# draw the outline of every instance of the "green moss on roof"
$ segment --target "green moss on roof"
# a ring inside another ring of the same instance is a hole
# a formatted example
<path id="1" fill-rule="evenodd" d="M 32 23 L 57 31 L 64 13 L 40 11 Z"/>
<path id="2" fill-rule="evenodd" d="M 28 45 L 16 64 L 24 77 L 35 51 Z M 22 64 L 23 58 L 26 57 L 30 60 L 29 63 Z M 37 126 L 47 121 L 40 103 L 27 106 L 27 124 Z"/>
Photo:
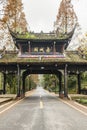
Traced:
<path id="1" fill-rule="evenodd" d="M 36 39 L 36 36 L 35 35 L 30 33 L 25 33 L 27 34 L 17 34 L 17 38 L 30 39 Z"/>
<path id="2" fill-rule="evenodd" d="M 67 52 L 66 55 L 72 62 L 87 62 L 87 60 L 82 58 L 78 53 L 74 52 Z"/>
<path id="3" fill-rule="evenodd" d="M 78 54 L 74 53 L 67 52 L 65 57 L 64 58 L 60 57 L 59 58 L 57 57 L 47 57 L 43 56 L 45 57 L 42 56 L 40 61 L 39 57 L 25 57 L 27 58 L 18 57 L 18 55 L 16 54 L 5 54 L 0 60 L 0 64 L 4 63 L 2 64 L 13 63 L 26 63 L 31 62 L 29 63 L 35 62 L 39 63 L 40 62 L 58 62 L 62 63 L 66 62 L 71 63 L 87 63 L 87 60 L 80 57 Z"/>
<path id="4" fill-rule="evenodd" d="M 68 35 L 62 34 L 58 35 L 58 36 L 54 33 L 30 33 L 28 32 L 24 34 L 19 34 L 19 32 L 16 36 L 16 38 L 23 39 L 64 39 L 68 38 Z"/>

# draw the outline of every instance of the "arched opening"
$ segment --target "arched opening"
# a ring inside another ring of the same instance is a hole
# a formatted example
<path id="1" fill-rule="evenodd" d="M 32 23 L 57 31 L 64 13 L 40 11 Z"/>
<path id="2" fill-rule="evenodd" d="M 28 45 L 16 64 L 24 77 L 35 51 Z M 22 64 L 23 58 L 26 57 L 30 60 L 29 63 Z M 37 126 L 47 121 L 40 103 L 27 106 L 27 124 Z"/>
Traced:
<path id="1" fill-rule="evenodd" d="M 64 87 L 63 89 L 64 86 L 62 86 L 63 82 L 62 84 L 62 73 L 60 71 L 56 70 L 53 71 L 49 69 L 48 70 L 44 70 L 44 67 L 40 67 L 42 68 L 37 70 L 34 69 L 34 72 L 32 69 L 32 73 L 28 68 L 27 70 L 23 72 L 22 79 L 23 83 L 22 87 L 23 85 L 23 95 L 25 93 L 26 89 L 26 77 L 28 77 L 28 80 L 31 82 L 30 80 L 31 76 L 31 74 L 39 74 L 38 79 L 37 86 L 43 85 L 42 86 L 43 88 L 44 86 L 44 88 L 49 90 L 50 91 L 54 91 L 55 93 L 59 93 L 60 95 L 61 91 L 64 91 Z M 41 84 L 41 80 L 40 76 L 42 76 L 43 74 L 43 78 L 44 82 L 45 83 Z M 49 79 L 47 82 L 49 83 L 47 87 L 46 84 L 47 86 L 46 81 L 46 76 L 50 78 Z M 29 88 L 33 88 L 31 86 L 31 84 L 32 83 L 28 83 L 29 85 L 28 89 Z"/>

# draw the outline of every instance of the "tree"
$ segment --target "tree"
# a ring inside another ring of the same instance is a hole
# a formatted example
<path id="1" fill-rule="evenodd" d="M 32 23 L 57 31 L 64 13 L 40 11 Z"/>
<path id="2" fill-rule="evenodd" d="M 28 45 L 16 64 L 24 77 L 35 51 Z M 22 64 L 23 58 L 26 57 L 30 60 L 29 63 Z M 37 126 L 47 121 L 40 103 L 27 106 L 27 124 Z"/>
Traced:
<path id="1" fill-rule="evenodd" d="M 17 78 L 15 74 L 8 74 L 6 77 L 6 84 L 8 85 L 8 89 L 7 92 L 10 93 L 16 93 L 17 89 Z"/>
<path id="2" fill-rule="evenodd" d="M 67 33 L 73 29 L 71 28 L 75 28 L 74 27 L 77 22 L 77 17 L 74 11 L 73 6 L 71 3 L 71 0 L 62 0 L 61 4 L 60 2 L 60 6 L 57 16 L 56 21 L 54 25 L 55 29 L 57 33 L 64 33 L 62 34 Z"/>
<path id="3" fill-rule="evenodd" d="M 44 88 L 50 90 L 48 91 L 53 91 L 58 90 L 58 77 L 57 79 L 56 75 L 50 74 L 52 75 L 47 74 L 45 75 L 44 76 Z"/>
<path id="4" fill-rule="evenodd" d="M 79 53 L 82 57 L 87 59 L 87 33 L 85 33 L 85 35 L 83 37 L 79 39 L 80 44 L 78 48 L 78 51 Z"/>
<path id="5" fill-rule="evenodd" d="M 21 30 L 23 32 L 27 31 L 27 23 L 24 12 L 23 11 L 23 7 L 22 0 L 17 0 L 19 1 L 15 0 L 4 0 L 4 2 L 1 1 L 3 0 L 0 0 L 0 3 L 3 8 L 2 9 L 3 14 L 0 15 L 1 16 L 0 19 L 0 24 L 1 22 L 0 27 L 1 27 L 0 30 L 1 28 L 0 33 L 0 44 L 5 44 L 5 46 L 11 45 L 12 41 L 11 37 L 8 30 L 7 25 L 7 23 L 11 30 L 12 29 L 14 31 L 19 31 Z M 12 46 L 14 49 L 13 45 Z"/>

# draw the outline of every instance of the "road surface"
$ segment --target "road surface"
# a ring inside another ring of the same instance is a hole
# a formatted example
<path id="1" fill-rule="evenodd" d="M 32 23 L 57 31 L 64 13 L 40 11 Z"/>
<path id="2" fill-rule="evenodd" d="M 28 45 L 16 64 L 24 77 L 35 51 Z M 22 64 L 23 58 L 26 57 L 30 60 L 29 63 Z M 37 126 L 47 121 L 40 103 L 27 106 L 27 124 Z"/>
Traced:
<path id="1" fill-rule="evenodd" d="M 40 87 L 38 87 L 35 91 L 32 96 L 28 97 L 27 97 L 23 100 L 18 103 L 6 111 L 0 114 L 0 130 L 87 130 L 87 116 L 81 113 L 73 108 L 62 102 L 56 97 L 48 93 L 43 89 Z"/>

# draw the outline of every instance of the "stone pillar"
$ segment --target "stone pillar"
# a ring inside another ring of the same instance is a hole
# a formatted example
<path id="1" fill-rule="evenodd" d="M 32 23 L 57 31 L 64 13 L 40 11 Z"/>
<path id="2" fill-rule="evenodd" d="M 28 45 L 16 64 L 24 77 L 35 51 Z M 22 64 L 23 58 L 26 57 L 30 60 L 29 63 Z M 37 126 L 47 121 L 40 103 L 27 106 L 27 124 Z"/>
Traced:
<path id="1" fill-rule="evenodd" d="M 77 78 L 78 88 L 78 94 L 81 94 L 81 74 L 79 74 L 81 73 L 77 74 Z"/>
<path id="2" fill-rule="evenodd" d="M 3 94 L 6 94 L 6 73 L 3 73 L 4 78 L 2 79 L 4 79 L 3 84 Z"/>
<path id="3" fill-rule="evenodd" d="M 29 75 L 29 92 L 31 89 L 31 75 Z"/>
<path id="4" fill-rule="evenodd" d="M 17 97 L 20 97 L 21 93 L 20 94 L 21 88 L 20 90 L 21 80 L 21 75 L 20 71 L 21 73 L 19 63 L 17 66 L 17 77 L 18 81 L 17 92 Z"/>
<path id="5" fill-rule="evenodd" d="M 64 97 L 64 94 L 62 90 L 62 73 L 58 71 L 58 73 L 56 74 L 59 80 L 59 97 L 62 98 Z"/>
<path id="6" fill-rule="evenodd" d="M 68 96 L 68 92 L 67 79 L 67 64 L 65 64 L 64 73 L 64 96 L 67 97 Z"/>
<path id="7" fill-rule="evenodd" d="M 62 75 L 60 71 L 59 76 L 59 94 L 62 90 Z"/>
<path id="8" fill-rule="evenodd" d="M 22 93 L 25 97 L 25 75 L 23 75 L 22 78 Z"/>

